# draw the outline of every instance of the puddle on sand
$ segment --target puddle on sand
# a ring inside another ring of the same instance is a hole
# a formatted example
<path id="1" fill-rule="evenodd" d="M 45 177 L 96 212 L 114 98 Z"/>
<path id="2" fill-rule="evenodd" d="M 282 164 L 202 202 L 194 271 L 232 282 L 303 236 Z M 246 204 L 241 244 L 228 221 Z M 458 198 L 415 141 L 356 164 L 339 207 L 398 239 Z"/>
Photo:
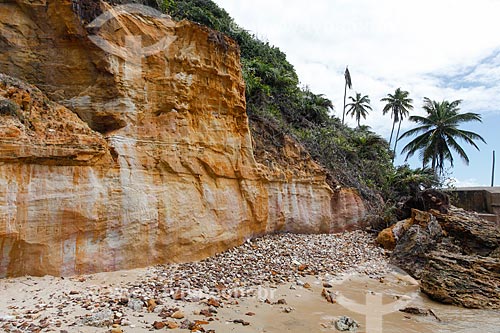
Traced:
<path id="1" fill-rule="evenodd" d="M 350 311 L 340 304 L 330 304 L 321 296 L 322 282 L 312 277 L 304 280 L 310 283 L 312 289 L 305 289 L 301 287 L 291 290 L 289 285 L 280 286 L 272 292 L 274 301 L 284 297 L 287 304 L 280 307 L 259 302 L 254 299 L 243 299 L 239 305 L 230 309 L 223 309 L 222 313 L 228 311 L 225 317 L 234 317 L 235 312 L 243 314 L 247 311 L 256 312 L 255 316 L 247 319 L 252 322 L 251 326 L 245 327 L 240 326 L 236 328 L 232 325 L 221 323 L 209 326 L 219 332 L 265 332 L 269 333 L 288 332 L 337 332 L 332 323 L 340 316 L 349 316 L 361 324 L 358 333 L 471 333 L 500 333 L 500 311 L 474 310 L 445 305 L 432 301 L 419 291 L 418 283 L 407 275 L 394 272 L 385 277 L 382 282 L 376 279 L 371 279 L 365 276 L 356 275 L 346 276 L 334 282 L 331 290 L 339 293 L 339 302 L 350 307 L 354 304 L 365 306 L 368 301 L 363 314 Z M 394 304 L 393 312 L 387 314 L 382 317 L 382 332 L 376 327 L 368 328 L 365 315 L 377 317 L 377 313 L 387 310 L 388 305 Z M 420 316 L 404 313 L 397 310 L 406 307 L 415 307 L 432 310 L 442 320 L 439 321 L 432 316 Z M 292 307 L 293 311 L 289 313 L 282 311 L 286 307 Z M 370 295 L 367 299 L 366 292 Z"/>
<path id="2" fill-rule="evenodd" d="M 396 272 L 392 272 L 381 281 L 363 276 L 346 276 L 333 287 L 345 298 L 338 299 L 342 305 L 335 307 L 334 315 L 346 315 L 352 317 L 362 324 L 358 332 L 364 332 L 369 333 L 379 331 L 375 328 L 371 330 L 366 325 L 365 315 L 376 317 L 380 312 L 385 311 L 393 304 L 396 310 L 407 307 L 416 307 L 424 309 L 431 309 L 441 321 L 432 316 L 419 316 L 396 311 L 382 316 L 383 333 L 398 333 L 403 332 L 428 333 L 500 333 L 500 311 L 467 309 L 443 304 L 432 301 L 425 294 L 421 293 L 417 282 L 407 275 Z M 354 303 L 365 305 L 366 313 L 362 314 L 342 309 L 343 306 L 348 307 Z M 368 291 L 369 296 L 365 296 Z"/>

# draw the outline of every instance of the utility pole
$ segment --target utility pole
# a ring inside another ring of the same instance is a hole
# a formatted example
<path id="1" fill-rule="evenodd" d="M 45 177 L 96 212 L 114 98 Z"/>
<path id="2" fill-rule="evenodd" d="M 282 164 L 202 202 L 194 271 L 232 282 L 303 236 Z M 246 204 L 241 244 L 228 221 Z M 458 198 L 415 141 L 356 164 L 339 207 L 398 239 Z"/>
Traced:
<path id="1" fill-rule="evenodd" d="M 493 150 L 493 157 L 492 170 L 491 187 L 494 187 L 494 183 L 495 169 L 495 150 Z"/>

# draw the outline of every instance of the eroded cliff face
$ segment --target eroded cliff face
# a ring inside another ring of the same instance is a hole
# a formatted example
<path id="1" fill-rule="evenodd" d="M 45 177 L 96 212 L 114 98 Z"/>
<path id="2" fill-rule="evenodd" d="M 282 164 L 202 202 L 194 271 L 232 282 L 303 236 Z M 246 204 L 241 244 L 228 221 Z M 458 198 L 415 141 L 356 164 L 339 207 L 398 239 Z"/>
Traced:
<path id="1" fill-rule="evenodd" d="M 79 6 L 83 1 L 57 0 L 16 0 L 0 4 L 0 71 L 23 81 L 0 75 L 0 277 L 24 275 L 68 275 L 130 268 L 160 263 L 200 259 L 240 243 L 247 238 L 278 231 L 303 232 L 331 232 L 351 228 L 366 214 L 362 200 L 350 189 L 332 191 L 325 181 L 325 172 L 292 141 L 286 141 L 282 148 L 290 163 L 278 167 L 256 163 L 245 110 L 244 87 L 239 60 L 239 51 L 235 42 L 204 27 L 188 22 L 176 22 L 139 11 L 119 11 L 103 4 L 102 12 L 114 14 L 90 27 L 86 26 Z"/>

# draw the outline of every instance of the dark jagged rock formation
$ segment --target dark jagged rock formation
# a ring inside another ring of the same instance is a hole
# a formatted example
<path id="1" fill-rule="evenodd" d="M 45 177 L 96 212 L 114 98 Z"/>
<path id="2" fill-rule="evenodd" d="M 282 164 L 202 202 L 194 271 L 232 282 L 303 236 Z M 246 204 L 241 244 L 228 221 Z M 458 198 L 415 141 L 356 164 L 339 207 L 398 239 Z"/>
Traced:
<path id="1" fill-rule="evenodd" d="M 392 263 L 408 272 L 415 278 L 419 278 L 424 270 L 428 260 L 427 253 L 434 248 L 443 236 L 443 231 L 440 225 L 434 216 L 417 210 L 413 210 L 413 215 L 411 219 L 411 227 L 405 232 L 403 232 L 395 248 L 391 259 Z"/>
<path id="2" fill-rule="evenodd" d="M 429 260 L 427 265 L 421 276 L 421 290 L 433 299 L 448 304 L 453 304 L 463 306 L 469 308 L 500 308 L 500 260 L 496 258 L 467 255 L 440 250 L 429 253 Z"/>
<path id="3" fill-rule="evenodd" d="M 480 218 L 477 214 L 450 206 L 447 213 L 442 213 L 436 210 L 422 211 L 413 209 L 411 218 L 381 232 L 379 236 L 379 242 L 389 248 L 395 246 L 391 258 L 392 263 L 400 267 L 414 277 L 421 280 L 421 290 L 435 300 L 448 304 L 452 304 L 470 308 L 487 308 L 500 309 L 500 229 L 495 223 Z"/>

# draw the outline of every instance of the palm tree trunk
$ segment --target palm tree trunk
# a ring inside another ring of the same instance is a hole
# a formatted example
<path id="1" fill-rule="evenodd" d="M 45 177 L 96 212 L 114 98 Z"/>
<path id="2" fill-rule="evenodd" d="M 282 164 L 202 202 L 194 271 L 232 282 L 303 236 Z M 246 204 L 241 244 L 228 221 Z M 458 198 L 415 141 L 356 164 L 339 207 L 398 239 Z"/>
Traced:
<path id="1" fill-rule="evenodd" d="M 345 112 L 346 105 L 346 101 L 347 85 L 347 81 L 346 79 L 345 85 L 344 98 L 343 115 L 342 120 L 342 124 L 344 124 Z"/>
<path id="2" fill-rule="evenodd" d="M 436 153 L 437 155 L 436 148 L 433 153 L 434 154 L 432 158 L 432 167 L 434 174 L 436 178 L 437 179 L 438 179 L 437 164 L 436 162 L 437 158 Z"/>
<path id="3" fill-rule="evenodd" d="M 395 121 L 393 121 L 393 124 L 390 137 L 389 144 L 389 151 L 390 149 L 391 143 L 392 141 L 393 133 L 395 125 Z"/>
<path id="4" fill-rule="evenodd" d="M 397 135 L 395 139 L 394 151 L 394 155 L 393 160 L 397 153 L 396 151 L 397 145 L 399 138 L 399 136 L 401 124 L 402 121 L 400 119 L 397 132 Z"/>

